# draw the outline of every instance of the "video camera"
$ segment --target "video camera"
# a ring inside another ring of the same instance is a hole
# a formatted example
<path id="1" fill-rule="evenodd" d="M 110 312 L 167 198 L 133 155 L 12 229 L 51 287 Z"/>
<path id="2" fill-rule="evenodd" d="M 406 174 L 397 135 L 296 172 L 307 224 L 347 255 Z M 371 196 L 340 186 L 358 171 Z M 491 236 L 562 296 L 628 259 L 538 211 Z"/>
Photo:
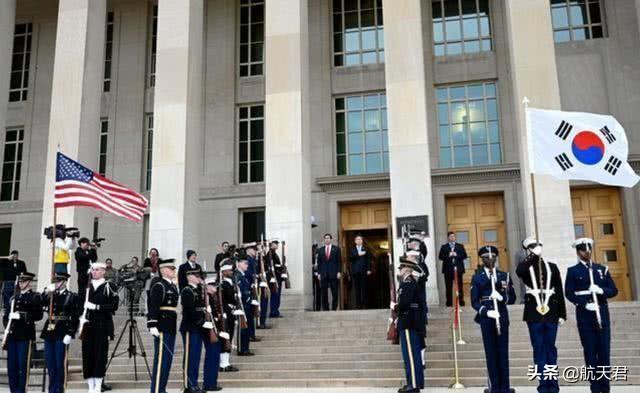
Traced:
<path id="1" fill-rule="evenodd" d="M 76 227 L 67 227 L 63 224 L 57 224 L 55 227 L 55 238 L 59 238 L 63 239 L 67 237 L 76 238 L 80 236 L 80 230 Z M 44 228 L 44 234 L 49 240 L 53 240 L 54 236 L 54 229 L 53 225 L 48 227 Z"/>
<path id="2" fill-rule="evenodd" d="M 98 248 L 102 247 L 101 246 L 101 242 L 105 241 L 107 239 L 103 238 L 94 238 L 91 243 L 97 247 Z"/>

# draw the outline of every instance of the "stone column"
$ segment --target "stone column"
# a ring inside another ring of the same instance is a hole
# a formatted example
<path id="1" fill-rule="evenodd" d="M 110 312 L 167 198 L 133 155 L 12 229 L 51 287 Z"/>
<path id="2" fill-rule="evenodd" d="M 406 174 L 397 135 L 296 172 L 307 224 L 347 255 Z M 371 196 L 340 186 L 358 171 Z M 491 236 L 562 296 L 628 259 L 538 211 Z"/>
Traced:
<path id="1" fill-rule="evenodd" d="M 305 307 L 311 308 L 311 288 L 304 287 L 310 276 L 311 222 L 310 158 L 308 116 L 308 15 L 307 0 L 270 0 L 266 2 L 265 61 L 266 104 L 265 125 L 265 177 L 266 199 L 266 236 L 287 240 L 287 259 L 293 291 L 305 291 Z"/>
<path id="2" fill-rule="evenodd" d="M 514 117 L 519 130 L 521 151 L 520 164 L 526 229 L 528 234 L 534 234 L 532 189 L 528 161 L 525 111 L 522 103 L 523 97 L 528 97 L 531 107 L 547 109 L 561 109 L 560 99 L 549 0 L 511 0 L 505 2 L 505 10 L 509 49 L 509 59 L 512 75 Z M 544 256 L 549 260 L 558 263 L 561 271 L 564 275 L 567 267 L 575 262 L 575 254 L 571 248 L 571 243 L 575 240 L 569 185 L 568 181 L 559 180 L 543 175 L 535 175 L 536 203 L 540 239 L 544 245 Z"/>
<path id="3" fill-rule="evenodd" d="M 201 156 L 203 88 L 203 69 L 204 5 L 203 0 L 163 0 L 159 2 L 158 17 L 157 62 L 154 102 L 154 131 L 152 180 L 150 201 L 149 246 L 158 248 L 164 258 L 184 259 L 186 249 L 197 247 L 199 188 L 199 177 L 202 173 Z"/>
<path id="4" fill-rule="evenodd" d="M 405 0 L 401 2 L 383 2 L 383 8 L 385 39 L 385 75 L 388 113 L 391 197 L 394 232 L 394 251 L 396 256 L 402 255 L 401 228 L 396 227 L 396 217 L 428 215 L 429 234 L 425 241 L 428 249 L 427 263 L 432 277 L 427 284 L 428 303 L 438 304 L 436 256 L 437 251 L 434 244 L 433 211 L 431 176 L 429 153 L 427 112 L 428 102 L 425 75 L 426 64 L 422 29 L 424 21 L 422 5 L 427 3 L 420 0 Z"/>
<path id="5" fill-rule="evenodd" d="M 51 107 L 47 150 L 45 183 L 43 201 L 42 227 L 51 226 L 53 222 L 53 201 L 55 185 L 56 155 L 58 148 L 65 154 L 91 168 L 96 168 L 98 160 L 98 145 L 101 95 L 102 89 L 106 7 L 106 0 L 59 0 L 52 88 Z M 77 226 L 86 235 L 90 235 L 93 212 L 87 208 L 64 208 L 58 210 L 57 222 L 71 226 Z M 43 236 L 41 241 L 38 273 L 40 277 L 39 287 L 45 286 L 51 273 L 51 243 Z M 75 261 L 71 261 L 70 272 L 75 274 Z"/>
<path id="6" fill-rule="evenodd" d="M 4 133 L 6 122 L 6 112 L 7 106 L 12 57 L 12 52 L 14 32 L 16 4 L 15 0 L 5 0 L 0 3 L 0 132 L 2 136 L 0 140 L 4 140 Z"/>

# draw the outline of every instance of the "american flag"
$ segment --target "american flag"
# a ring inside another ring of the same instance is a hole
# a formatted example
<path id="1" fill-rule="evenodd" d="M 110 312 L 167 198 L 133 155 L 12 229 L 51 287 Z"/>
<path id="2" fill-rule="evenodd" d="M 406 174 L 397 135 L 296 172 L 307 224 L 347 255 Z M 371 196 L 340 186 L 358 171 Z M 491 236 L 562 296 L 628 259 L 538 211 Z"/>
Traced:
<path id="1" fill-rule="evenodd" d="M 62 154 L 58 151 L 56 167 L 56 180 L 54 204 L 55 207 L 83 206 L 96 208 L 133 221 L 140 222 L 148 206 L 148 201 L 144 196 L 128 188 L 110 180 Z"/>

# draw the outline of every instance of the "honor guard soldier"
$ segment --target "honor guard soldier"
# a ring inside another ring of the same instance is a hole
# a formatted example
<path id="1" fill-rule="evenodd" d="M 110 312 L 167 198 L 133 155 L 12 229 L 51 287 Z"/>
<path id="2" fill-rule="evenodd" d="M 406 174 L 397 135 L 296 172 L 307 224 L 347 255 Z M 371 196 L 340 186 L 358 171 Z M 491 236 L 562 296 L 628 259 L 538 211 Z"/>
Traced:
<path id="1" fill-rule="evenodd" d="M 241 309 L 247 321 L 247 328 L 241 328 L 240 331 L 238 356 L 253 356 L 254 354 L 249 351 L 250 337 L 250 322 L 253 318 L 251 300 L 251 284 L 247 279 L 246 274 L 248 267 L 248 263 L 246 259 L 239 259 L 236 264 L 237 269 L 235 273 L 234 278 L 238 293 L 238 301 L 242 304 Z"/>
<path id="2" fill-rule="evenodd" d="M 429 275 L 429 271 L 419 245 L 424 244 L 421 239 L 414 237 L 409 239 L 408 245 L 410 250 L 406 252 L 407 259 L 417 264 L 417 268 L 412 274 L 416 280 L 417 284 L 418 292 L 425 314 L 425 325 L 427 324 L 428 318 L 428 311 L 426 289 L 426 285 Z M 426 365 L 426 341 L 424 346 L 421 351 L 421 356 L 422 364 Z M 426 336 L 426 325 L 425 327 L 425 338 Z"/>
<path id="3" fill-rule="evenodd" d="M 545 393 L 555 393 L 559 392 L 557 376 L 552 370 L 545 371 L 545 366 L 557 367 L 557 356 L 556 339 L 558 328 L 566 319 L 566 309 L 560 272 L 556 264 L 542 259 L 542 243 L 533 238 L 528 238 L 523 241 L 523 245 L 527 250 L 527 258 L 517 266 L 516 273 L 527 287 L 524 310 L 523 319 L 527 323 L 531 342 L 533 347 L 533 356 L 539 381 L 538 392 Z"/>
<path id="4" fill-rule="evenodd" d="M 89 393 L 97 393 L 101 392 L 102 381 L 105 375 L 110 340 L 114 339 L 114 330 L 113 315 L 117 310 L 119 303 L 116 285 L 105 280 L 106 264 L 98 262 L 91 265 L 91 280 L 86 291 L 83 313 L 80 319 L 80 337 L 82 341 L 82 356 L 83 376 L 89 387 Z"/>
<path id="5" fill-rule="evenodd" d="M 610 319 L 607 299 L 614 297 L 619 293 L 616 286 L 606 266 L 592 262 L 593 240 L 589 238 L 576 239 L 573 246 L 576 250 L 578 263 L 568 269 L 565 284 L 565 293 L 568 300 L 576 305 L 576 320 L 585 360 L 586 366 L 595 370 L 597 374 L 604 371 L 605 375 L 598 378 L 594 374 L 590 379 L 591 393 L 610 393 L 610 342 L 611 338 L 610 329 Z"/>
<path id="6" fill-rule="evenodd" d="M 192 270 L 185 270 L 184 272 L 187 283 L 181 292 L 182 318 L 180 326 L 180 331 L 183 337 L 184 354 L 183 359 L 183 379 L 184 393 L 198 393 L 202 391 L 198 385 L 198 377 L 201 353 L 203 345 L 203 329 L 212 329 L 211 322 L 205 322 L 205 300 L 203 294 L 203 281 L 201 278 L 201 270 L 196 268 Z"/>
<path id="7" fill-rule="evenodd" d="M 480 324 L 486 359 L 489 379 L 489 388 L 485 389 L 485 393 L 510 393 L 508 341 L 509 337 L 509 322 L 507 306 L 515 303 L 516 295 L 509 273 L 497 270 L 496 263 L 498 256 L 498 248 L 488 245 L 480 248 L 478 254 L 483 263 L 483 268 L 475 273 L 471 285 L 471 298 L 472 306 L 477 312 L 474 321 Z"/>
<path id="8" fill-rule="evenodd" d="M 5 328 L 5 335 L 3 341 L 3 349 L 7 349 L 7 368 L 10 393 L 25 393 L 29 377 L 32 344 L 35 339 L 35 322 L 42 319 L 41 295 L 32 291 L 32 284 L 36 274 L 25 272 L 16 277 L 18 282 L 11 300 L 10 308 L 5 310 L 3 321 Z"/>
<path id="9" fill-rule="evenodd" d="M 41 297 L 42 305 L 46 312 L 47 316 L 41 335 L 44 340 L 45 361 L 49 377 L 49 393 L 62 393 L 66 388 L 68 356 L 68 347 L 75 335 L 78 327 L 79 313 L 82 307 L 82 299 L 75 293 L 68 290 L 67 283 L 70 275 L 66 273 L 56 273 L 53 278 L 53 283 L 47 287 Z"/>
<path id="10" fill-rule="evenodd" d="M 279 246 L 279 240 L 273 240 L 269 243 L 270 249 L 267 256 L 268 265 L 272 272 L 270 280 L 271 286 L 270 309 L 269 318 L 278 318 L 282 317 L 279 310 L 280 306 L 282 291 L 284 287 L 282 275 L 284 273 L 284 269 L 277 251 Z"/>
<path id="11" fill-rule="evenodd" d="M 399 389 L 399 393 L 419 392 L 424 386 L 424 371 L 421 359 L 421 351 L 424 347 L 426 318 L 423 302 L 419 293 L 417 281 L 413 274 L 414 271 L 418 271 L 419 267 L 411 258 L 401 257 L 400 264 L 401 283 L 398 292 L 397 304 L 393 305 L 397 311 L 398 315 L 397 327 L 405 366 L 407 385 Z"/>
<path id="12" fill-rule="evenodd" d="M 161 277 L 155 278 L 149 289 L 147 324 L 154 341 L 154 363 L 150 389 L 150 393 L 165 393 L 173 359 L 177 324 L 177 307 L 179 299 L 179 292 L 174 282 L 176 275 L 175 259 L 162 260 L 157 266 Z"/>
<path id="13" fill-rule="evenodd" d="M 236 294 L 233 279 L 233 263 L 231 259 L 227 258 L 221 261 L 220 271 L 221 277 L 220 284 L 221 296 L 222 300 L 223 320 L 226 322 L 224 328 L 225 332 L 229 335 L 228 341 L 232 342 L 235 330 L 236 314 L 239 310 L 236 301 Z M 233 372 L 240 371 L 230 363 L 230 348 L 223 348 L 220 357 L 220 372 Z"/>
<path id="14" fill-rule="evenodd" d="M 256 317 L 260 316 L 253 313 L 261 308 L 258 293 L 258 284 L 257 267 L 258 263 L 256 258 L 257 254 L 257 247 L 255 243 L 252 243 L 246 246 L 247 262 L 248 266 L 246 271 L 245 276 L 251 286 L 251 294 L 250 307 L 252 315 L 252 318 L 248 318 L 248 322 L 250 333 L 250 341 L 257 342 L 262 341 L 256 337 Z"/>
<path id="15" fill-rule="evenodd" d="M 203 376 L 203 390 L 206 392 L 223 390 L 217 385 L 220 362 L 221 349 L 222 347 L 221 340 L 223 337 L 216 337 L 216 341 L 212 342 L 209 336 L 212 332 L 207 330 L 203 341 L 205 350 Z M 206 279 L 206 294 L 208 302 L 206 309 L 210 319 L 216 327 L 212 333 L 217 335 L 220 331 L 218 321 L 215 315 L 220 315 L 220 311 L 217 308 L 217 303 L 216 298 L 217 290 L 216 285 L 218 284 L 215 276 Z"/>

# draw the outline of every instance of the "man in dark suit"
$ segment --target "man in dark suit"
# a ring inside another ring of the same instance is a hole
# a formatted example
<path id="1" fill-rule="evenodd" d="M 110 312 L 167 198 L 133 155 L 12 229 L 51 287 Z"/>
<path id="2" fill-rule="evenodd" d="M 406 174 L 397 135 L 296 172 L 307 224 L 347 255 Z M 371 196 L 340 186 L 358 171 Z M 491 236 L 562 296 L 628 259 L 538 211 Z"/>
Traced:
<path id="1" fill-rule="evenodd" d="M 219 253 L 215 256 L 214 267 L 215 271 L 218 272 L 220 271 L 220 264 L 222 260 L 226 258 L 230 258 L 231 256 L 229 252 L 229 242 L 227 241 L 223 241 L 221 245 L 221 252 Z"/>
<path id="2" fill-rule="evenodd" d="M 460 306 L 464 306 L 464 294 L 462 282 L 465 271 L 464 260 L 467 259 L 467 254 L 463 245 L 456 242 L 456 236 L 454 232 L 447 232 L 448 242 L 442 245 L 439 252 L 439 258 L 442 262 L 442 273 L 444 274 L 446 297 L 446 306 L 450 308 L 453 304 L 453 298 L 452 293 L 455 277 L 455 272 L 457 272 L 457 277 L 459 285 L 458 292 L 459 302 Z"/>
<path id="3" fill-rule="evenodd" d="M 360 234 L 355 237 L 355 246 L 350 250 L 351 271 L 356 297 L 356 309 L 364 309 L 366 306 L 366 299 L 367 277 L 371 274 L 370 259 L 370 254 L 363 244 L 363 238 Z"/>
<path id="4" fill-rule="evenodd" d="M 338 303 L 338 297 L 340 273 L 341 255 L 339 247 L 332 245 L 332 235 L 328 233 L 324 235 L 324 242 L 323 246 L 317 248 L 317 259 L 318 267 L 317 267 L 321 288 L 321 299 L 322 310 L 329 310 L 328 293 L 329 288 L 331 289 L 332 299 L 332 310 L 336 310 Z"/>
<path id="5" fill-rule="evenodd" d="M 198 270 L 200 278 L 204 279 L 204 276 L 202 268 L 197 262 L 197 253 L 192 250 L 188 250 L 186 254 L 187 259 L 184 263 L 179 266 L 178 273 L 178 286 L 180 291 L 188 285 L 187 272 L 193 270 Z"/>
<path id="6" fill-rule="evenodd" d="M 15 280 L 20 274 L 28 272 L 27 271 L 25 262 L 19 259 L 19 252 L 16 250 L 12 250 L 9 259 L 0 260 L 0 268 L 1 276 L 0 280 L 4 281 L 3 284 L 2 294 L 3 308 L 6 310 L 10 308 L 10 302 L 15 290 Z"/>

